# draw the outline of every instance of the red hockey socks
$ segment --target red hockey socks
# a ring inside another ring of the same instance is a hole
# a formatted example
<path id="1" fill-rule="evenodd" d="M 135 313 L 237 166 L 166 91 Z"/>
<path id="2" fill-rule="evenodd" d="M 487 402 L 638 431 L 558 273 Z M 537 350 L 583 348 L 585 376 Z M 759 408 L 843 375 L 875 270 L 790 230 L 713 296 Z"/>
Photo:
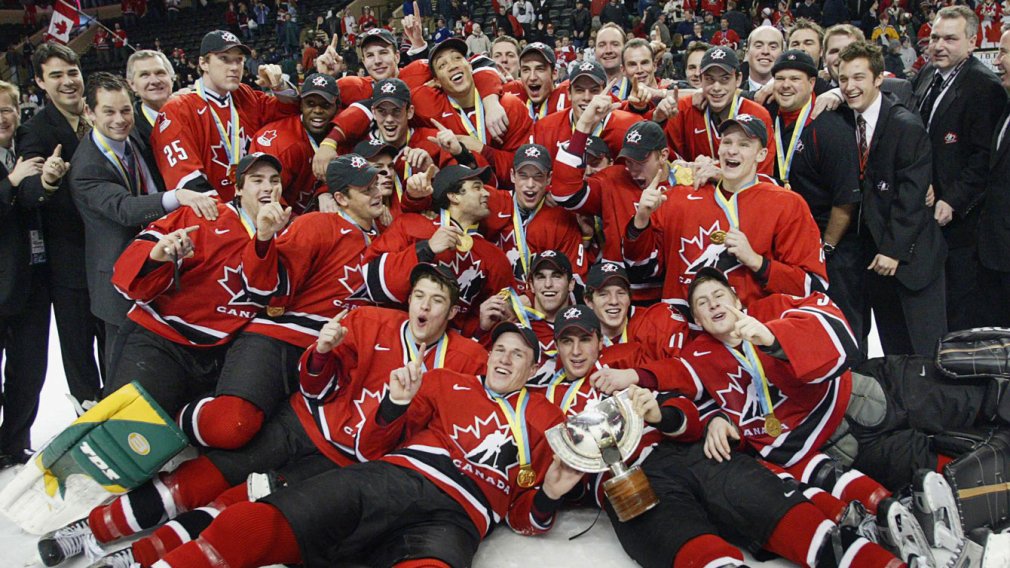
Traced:
<path id="1" fill-rule="evenodd" d="M 876 514 L 880 502 L 884 499 L 891 496 L 891 492 L 884 488 L 881 484 L 857 470 L 850 470 L 841 476 L 834 485 L 831 494 L 847 503 L 856 500 L 860 501 L 871 514 Z"/>
<path id="2" fill-rule="evenodd" d="M 133 543 L 132 547 L 135 561 L 145 568 L 150 566 L 180 546 L 197 538 L 213 521 L 218 514 L 217 510 L 206 508 L 200 508 L 182 514 L 175 519 L 156 529 L 152 534 Z"/>
<path id="3" fill-rule="evenodd" d="M 673 568 L 699 568 L 711 565 L 725 565 L 743 562 L 744 558 L 740 550 L 731 545 L 720 537 L 715 535 L 701 535 L 690 540 L 678 551 L 674 560 Z"/>
<path id="4" fill-rule="evenodd" d="M 253 404 L 239 397 L 225 395 L 205 398 L 188 404 L 179 412 L 178 423 L 190 440 L 205 447 L 224 449 L 237 449 L 249 442 L 259 430 L 264 420 L 264 413 Z"/>
<path id="5" fill-rule="evenodd" d="M 422 559 L 412 559 L 400 562 L 394 565 L 394 568 L 451 568 L 450 565 L 440 560 L 431 558 L 424 558 Z"/>
<path id="6" fill-rule="evenodd" d="M 816 562 L 818 552 L 825 537 L 830 533 L 834 526 L 820 509 L 811 503 L 801 503 L 788 510 L 775 527 L 765 546 L 766 549 L 779 555 L 797 564 L 805 566 L 813 566 Z"/>
<path id="7" fill-rule="evenodd" d="M 831 521 L 837 524 L 839 523 L 844 514 L 847 504 L 843 501 L 820 488 L 812 487 L 808 487 L 803 492 L 804 496 Z"/>

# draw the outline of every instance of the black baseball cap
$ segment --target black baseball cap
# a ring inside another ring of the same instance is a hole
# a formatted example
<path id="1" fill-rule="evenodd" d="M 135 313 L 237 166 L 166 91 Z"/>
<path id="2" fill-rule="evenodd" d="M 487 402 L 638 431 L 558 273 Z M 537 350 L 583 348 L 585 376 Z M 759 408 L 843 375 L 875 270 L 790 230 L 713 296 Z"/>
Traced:
<path id="1" fill-rule="evenodd" d="M 444 283 L 452 289 L 457 297 L 459 292 L 459 283 L 455 275 L 447 266 L 439 264 L 423 263 L 419 263 L 410 272 L 409 278 L 411 289 L 415 286 L 417 282 L 422 276 L 429 275 L 433 277 L 436 281 Z"/>
<path id="2" fill-rule="evenodd" d="M 732 74 L 738 73 L 740 65 L 739 60 L 734 50 L 728 47 L 722 46 L 717 46 L 709 49 L 704 53 L 701 61 L 700 72 L 703 73 L 708 69 L 712 67 L 718 67 Z"/>
<path id="3" fill-rule="evenodd" d="M 282 172 L 282 165 L 278 158 L 272 155 L 262 152 L 254 152 L 242 157 L 238 163 L 236 169 L 236 173 L 237 177 L 246 174 L 251 167 L 260 162 L 265 162 L 273 166 L 278 172 Z"/>
<path id="4" fill-rule="evenodd" d="M 548 249 L 535 254 L 531 261 L 529 271 L 528 278 L 532 278 L 536 272 L 545 267 L 550 267 L 562 272 L 570 277 L 574 274 L 571 262 L 565 254 L 561 251 Z"/>
<path id="5" fill-rule="evenodd" d="M 545 173 L 549 173 L 552 168 L 552 161 L 547 148 L 539 144 L 531 143 L 522 145 L 516 150 L 513 163 L 513 168 L 518 171 L 523 165 L 532 164 Z"/>
<path id="6" fill-rule="evenodd" d="M 429 62 L 434 62 L 436 56 L 443 51 L 451 49 L 462 53 L 465 58 L 468 52 L 468 47 L 464 40 L 457 37 L 450 37 L 436 44 L 431 50 L 429 54 Z"/>
<path id="7" fill-rule="evenodd" d="M 519 57 L 520 61 L 526 56 L 530 54 L 536 54 L 542 57 L 552 69 L 556 64 L 556 55 L 554 49 L 541 42 L 534 42 L 527 45 L 521 52 Z"/>
<path id="8" fill-rule="evenodd" d="M 585 154 L 595 157 L 602 157 L 613 158 L 609 147 L 599 136 L 590 136 L 587 141 L 585 149 Z"/>
<path id="9" fill-rule="evenodd" d="M 729 288 L 732 289 L 728 279 L 722 271 L 716 268 L 710 266 L 706 266 L 696 271 L 693 279 L 688 289 L 688 295 L 689 309 L 694 292 L 699 285 L 705 281 L 710 280 L 714 280 L 719 282 Z"/>
<path id="10" fill-rule="evenodd" d="M 574 84 L 577 79 L 582 76 L 587 76 L 591 78 L 598 84 L 603 85 L 607 84 L 607 77 L 606 72 L 600 63 L 595 61 L 584 61 L 575 66 L 569 77 L 569 85 Z"/>
<path id="11" fill-rule="evenodd" d="M 368 42 L 375 41 L 381 41 L 389 45 L 394 48 L 398 49 L 399 45 L 394 35 L 390 31 L 383 28 L 376 27 L 369 30 L 362 35 L 358 42 L 358 44 L 362 50 Z"/>
<path id="12" fill-rule="evenodd" d="M 739 126 L 749 138 L 760 140 L 762 146 L 767 146 L 768 140 L 768 132 L 765 124 L 761 119 L 749 114 L 740 114 L 733 118 L 724 121 L 719 125 L 718 130 L 721 136 L 729 129 L 734 126 Z"/>
<path id="13" fill-rule="evenodd" d="M 777 59 L 771 71 L 772 75 L 782 70 L 790 69 L 800 71 L 804 73 L 809 77 L 816 77 L 818 73 L 817 68 L 811 56 L 804 51 L 800 50 L 789 50 L 782 53 Z"/>
<path id="14" fill-rule="evenodd" d="M 649 153 L 667 147 L 667 139 L 662 127 L 651 120 L 635 122 L 626 132 L 618 158 L 629 158 L 636 161 L 644 161 Z"/>
<path id="15" fill-rule="evenodd" d="M 222 30 L 217 30 L 206 33 L 201 41 L 200 52 L 200 56 L 205 56 L 211 53 L 218 53 L 227 51 L 233 48 L 238 48 L 247 56 L 251 56 L 251 51 L 249 47 L 243 44 L 239 38 L 230 31 Z"/>
<path id="16" fill-rule="evenodd" d="M 339 88 L 335 78 L 326 74 L 314 73 L 305 78 L 302 84 L 300 98 L 304 98 L 309 95 L 315 94 L 324 98 L 327 102 L 332 103 L 339 99 Z"/>
<path id="17" fill-rule="evenodd" d="M 406 83 L 400 79 L 396 78 L 388 78 L 381 80 L 374 84 L 372 97 L 370 106 L 373 107 L 384 101 L 390 101 L 400 107 L 408 106 L 411 102 L 411 97 L 410 90 Z"/>
<path id="18" fill-rule="evenodd" d="M 629 290 L 631 285 L 626 269 L 620 264 L 608 261 L 602 261 L 591 266 L 587 275 L 586 286 L 588 290 L 599 290 L 610 284 L 618 284 Z"/>
<path id="19" fill-rule="evenodd" d="M 476 178 L 486 183 L 490 179 L 491 173 L 487 166 L 476 168 L 470 168 L 466 166 L 458 165 L 450 165 L 438 172 L 435 176 L 432 182 L 432 203 L 435 208 L 443 208 L 448 206 L 447 194 L 452 186 L 458 182 Z"/>
<path id="20" fill-rule="evenodd" d="M 518 333 L 526 344 L 531 347 L 534 353 L 534 360 L 540 360 L 540 346 L 539 341 L 535 333 L 530 328 L 519 325 L 513 322 L 500 322 L 492 329 L 492 344 L 502 335 L 506 333 Z"/>
<path id="21" fill-rule="evenodd" d="M 366 160 L 370 160 L 384 152 L 393 157 L 397 155 L 399 150 L 394 146 L 383 140 L 378 138 L 371 138 L 360 141 L 353 149 L 353 153 L 363 156 Z"/>
<path id="22" fill-rule="evenodd" d="M 555 339 L 562 337 L 566 331 L 575 328 L 591 334 L 595 332 L 599 335 L 601 334 L 601 324 L 599 318 L 589 307 L 582 305 L 576 305 L 567 308 L 556 315 L 554 322 L 554 335 Z"/>
<path id="23" fill-rule="evenodd" d="M 330 193 L 342 191 L 350 186 L 363 187 L 369 186 L 378 174 L 378 169 L 371 165 L 365 158 L 358 154 L 351 153 L 337 157 L 328 164 L 326 171 L 326 182 Z"/>

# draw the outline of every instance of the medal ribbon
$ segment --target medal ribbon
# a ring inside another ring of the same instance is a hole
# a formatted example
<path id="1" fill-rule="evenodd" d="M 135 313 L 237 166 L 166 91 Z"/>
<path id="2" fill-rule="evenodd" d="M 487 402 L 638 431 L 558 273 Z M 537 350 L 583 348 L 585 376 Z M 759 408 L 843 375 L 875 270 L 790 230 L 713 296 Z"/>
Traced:
<path id="1" fill-rule="evenodd" d="M 440 212 L 440 226 L 448 226 L 450 222 L 453 222 L 450 214 L 447 209 L 442 209 Z M 474 235 L 479 233 L 477 224 L 464 228 L 457 222 L 454 223 L 468 234 Z"/>
<path id="2" fill-rule="evenodd" d="M 232 129 L 231 137 L 228 136 L 228 131 L 224 126 L 220 118 L 207 100 L 207 96 L 201 79 L 196 82 L 196 87 L 198 95 L 207 103 L 208 109 L 214 120 L 230 165 L 237 165 L 242 150 L 240 136 L 240 118 L 233 99 L 229 94 L 228 100 L 228 104 L 230 112 L 230 125 Z"/>
<path id="3" fill-rule="evenodd" d="M 524 223 L 520 211 L 520 207 L 517 199 L 513 199 L 513 213 L 512 218 L 514 234 L 514 242 L 520 254 L 519 258 L 522 268 L 522 274 L 524 278 L 528 275 L 531 254 L 528 243 L 526 233 L 526 227 L 532 222 L 534 218 L 543 206 L 545 200 L 541 200 L 529 216 Z"/>
<path id="4" fill-rule="evenodd" d="M 522 303 L 518 294 L 512 287 L 503 290 L 508 292 L 510 304 L 519 321 L 519 325 L 524 327 L 531 328 L 531 315 L 533 320 L 545 320 L 546 316 L 537 310 L 526 306 Z"/>
<path id="5" fill-rule="evenodd" d="M 628 338 L 627 331 L 627 327 L 626 325 L 621 334 L 617 343 L 619 344 L 623 344 L 627 343 Z M 612 339 L 605 335 L 603 335 L 603 343 L 605 347 L 609 347 L 615 344 Z"/>
<path id="6" fill-rule="evenodd" d="M 751 182 L 736 192 L 728 199 L 724 196 L 721 187 L 721 181 L 716 187 L 715 192 L 716 203 L 722 210 L 726 216 L 731 228 L 739 230 L 739 214 L 738 197 L 740 193 L 756 184 L 758 180 L 756 178 Z"/>
<path id="7" fill-rule="evenodd" d="M 626 101 L 631 91 L 631 81 L 626 77 L 622 77 L 621 82 L 613 87 L 612 91 L 617 90 L 616 95 L 620 101 Z"/>
<path id="8" fill-rule="evenodd" d="M 561 401 L 560 406 L 565 415 L 573 404 L 580 389 L 586 379 L 583 378 L 570 383 Z M 566 371 L 562 369 L 555 373 L 548 388 L 547 397 L 550 402 L 557 404 L 555 400 L 555 394 L 557 387 L 567 379 L 567 375 Z"/>
<path id="9" fill-rule="evenodd" d="M 370 245 L 371 243 L 370 231 L 366 230 L 362 227 L 351 217 L 341 208 L 338 208 L 338 214 L 343 218 L 349 223 L 356 228 L 361 232 L 366 242 L 366 246 Z M 376 231 L 373 227 L 372 232 Z"/>
<path id="10" fill-rule="evenodd" d="M 526 386 L 519 391 L 517 410 L 507 401 L 506 397 L 492 391 L 485 386 L 487 392 L 491 398 L 497 402 L 509 424 L 519 455 L 520 469 L 524 469 L 530 466 L 530 455 L 529 440 L 525 415 L 529 397 Z"/>
<path id="11" fill-rule="evenodd" d="M 421 370 L 425 372 L 429 370 L 424 360 L 425 354 L 419 353 L 416 340 L 410 330 L 409 321 L 404 323 L 404 343 L 407 347 L 410 361 L 420 360 Z M 448 340 L 447 333 L 443 333 L 439 339 L 435 346 L 434 369 L 444 368 L 448 345 Z"/>
<path id="12" fill-rule="evenodd" d="M 780 117 L 776 115 L 775 124 L 775 139 L 778 150 L 776 157 L 778 164 L 780 178 L 783 183 L 788 183 L 791 166 L 801 133 L 805 127 L 805 124 L 812 110 L 812 97 L 804 106 L 795 124 L 788 148 L 783 145 L 781 134 L 782 130 Z"/>
<path id="13" fill-rule="evenodd" d="M 543 101 L 539 110 L 536 110 L 531 100 L 527 100 L 526 104 L 529 112 L 530 116 L 534 123 L 540 119 L 545 117 L 547 113 L 548 100 Z"/>
<path id="14" fill-rule="evenodd" d="M 752 343 L 745 341 L 741 345 L 744 352 L 743 354 L 727 344 L 724 345 L 747 373 L 751 375 L 752 379 L 758 383 L 759 389 L 755 389 L 757 394 L 759 406 L 763 416 L 774 415 L 774 408 L 771 402 L 771 397 L 769 389 L 768 382 L 765 372 L 757 354 L 756 349 Z"/>
<path id="15" fill-rule="evenodd" d="M 239 214 L 241 223 L 246 230 L 250 237 L 254 236 L 256 232 L 256 227 L 255 223 L 251 218 L 244 210 L 241 206 L 236 206 L 237 211 Z"/>
<path id="16" fill-rule="evenodd" d="M 144 116 L 151 126 L 154 126 L 158 113 L 152 109 L 141 103 L 141 109 Z"/>
<path id="17" fill-rule="evenodd" d="M 319 147 L 318 143 L 316 142 L 310 133 L 306 130 L 305 129 L 305 133 L 310 144 L 313 149 L 314 152 L 318 151 Z"/>
<path id="18" fill-rule="evenodd" d="M 705 123 L 706 135 L 711 154 L 710 157 L 717 159 L 718 157 L 714 147 L 713 132 L 718 125 L 713 125 L 710 108 L 706 106 L 705 115 Z M 741 97 L 738 90 L 734 95 L 734 97 L 727 120 L 735 118 L 739 110 L 739 104 Z"/>
<path id="19" fill-rule="evenodd" d="M 129 171 L 116 153 L 111 148 L 102 134 L 96 130 L 93 130 L 94 138 L 99 144 L 101 152 L 113 165 L 128 185 L 131 185 L 131 193 L 137 194 L 144 187 L 141 170 L 137 161 L 140 156 L 134 156 L 134 172 L 132 177 L 129 173 Z M 129 139 L 123 143 L 129 144 Z"/>
<path id="20" fill-rule="evenodd" d="M 612 116 L 610 112 L 602 122 L 596 126 L 590 136 L 600 137 L 600 135 Z M 572 133 L 574 133 L 576 129 L 576 121 L 572 112 L 570 110 L 570 120 Z"/>
<path id="21" fill-rule="evenodd" d="M 405 144 L 396 157 L 402 159 L 404 168 L 403 182 L 396 173 L 395 164 L 392 167 L 392 174 L 395 190 L 398 198 L 402 203 L 403 197 L 403 184 L 412 174 L 412 169 L 407 159 L 403 155 L 403 151 L 409 146 Z M 410 128 L 407 138 L 408 144 L 414 133 L 414 129 Z"/>
<path id="22" fill-rule="evenodd" d="M 487 144 L 487 136 L 484 106 L 476 89 L 473 89 L 473 105 L 476 115 L 477 124 L 475 126 L 463 108 L 452 98 L 448 97 L 450 103 L 460 117 L 464 127 L 470 135 L 479 139 L 482 143 Z"/>

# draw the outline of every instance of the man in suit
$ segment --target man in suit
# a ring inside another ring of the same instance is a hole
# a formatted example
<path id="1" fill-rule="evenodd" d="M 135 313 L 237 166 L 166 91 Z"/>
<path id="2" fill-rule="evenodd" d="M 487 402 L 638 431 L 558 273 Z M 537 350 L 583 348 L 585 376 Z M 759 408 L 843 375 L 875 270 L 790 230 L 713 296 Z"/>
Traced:
<path id="1" fill-rule="evenodd" d="M 838 73 L 839 55 L 843 49 L 852 43 L 866 40 L 863 32 L 851 24 L 839 24 L 830 27 L 824 33 L 822 55 L 824 67 L 829 79 L 829 87 L 838 87 Z M 884 78 L 879 90 L 906 107 L 912 108 L 914 93 L 912 85 L 909 81 L 891 76 Z M 817 94 L 826 100 L 836 90 Z M 838 104 L 844 102 L 844 97 L 839 97 Z M 832 109 L 835 105 L 829 105 Z"/>
<path id="2" fill-rule="evenodd" d="M 856 131 L 860 168 L 860 182 L 863 195 L 860 234 L 867 268 L 863 286 L 866 302 L 864 312 L 872 308 L 885 354 L 914 354 L 930 356 L 938 339 L 947 331 L 944 289 L 944 262 L 948 248 L 937 224 L 933 222 L 925 200 L 931 174 L 931 149 L 927 133 L 917 115 L 879 92 L 884 66 L 881 48 L 866 42 L 855 42 L 840 52 L 839 81 L 848 106 L 839 111 Z"/>
<path id="3" fill-rule="evenodd" d="M 987 311 L 988 318 L 981 323 L 985 325 L 1010 326 L 1010 257 L 1007 253 L 1010 249 L 1010 195 L 1010 104 L 1003 104 L 1002 114 L 996 125 L 990 144 L 990 153 L 985 198 L 981 207 L 978 231 L 978 250 L 981 267 L 980 276 L 980 286 Z M 998 58 L 996 64 L 1002 87 L 1010 93 L 1010 30 L 1001 36 Z"/>
<path id="4" fill-rule="evenodd" d="M 946 266 L 948 324 L 952 331 L 980 325 L 983 310 L 978 283 L 977 228 L 980 208 L 986 184 L 993 131 L 1006 101 L 1006 95 L 996 76 L 971 54 L 976 44 L 977 15 L 966 6 L 951 6 L 940 9 L 933 23 L 929 45 L 930 63 L 917 75 L 915 83 L 916 106 L 929 133 L 933 154 L 933 171 L 934 219 L 942 228 L 949 250 Z"/>
<path id="5" fill-rule="evenodd" d="M 45 260 L 44 250 L 41 246 L 41 223 L 37 212 L 24 210 L 19 203 L 19 186 L 26 176 L 41 173 L 43 158 L 14 160 L 13 140 L 20 116 L 18 110 L 19 93 L 16 86 L 0 80 L 0 198 L 0 354 L 5 359 L 3 393 L 3 421 L 0 425 L 0 470 L 24 462 L 30 447 L 30 429 L 36 414 L 39 393 L 45 378 L 47 357 L 39 357 L 39 348 L 47 344 L 49 325 L 49 300 L 46 287 L 34 285 L 41 278 Z"/>
<path id="6" fill-rule="evenodd" d="M 85 115 L 93 125 L 91 132 L 83 138 L 73 158 L 69 178 L 70 190 L 85 225 L 85 261 L 91 312 L 105 324 L 106 376 L 110 376 L 114 360 L 114 346 L 117 333 L 133 304 L 111 285 L 113 266 L 121 253 L 145 225 L 182 206 L 190 206 L 200 215 L 216 218 L 217 210 L 212 197 L 183 189 L 166 193 L 163 181 L 152 154 L 149 142 L 141 136 L 136 124 L 144 119 L 135 115 L 131 92 L 125 80 L 109 73 L 99 72 L 89 78 L 85 92 Z"/>
<path id="7" fill-rule="evenodd" d="M 38 285 L 48 285 L 59 334 L 62 358 L 71 395 L 81 402 L 97 400 L 100 392 L 100 372 L 94 356 L 96 337 L 100 350 L 105 350 L 102 342 L 104 331 L 90 311 L 84 262 L 84 227 L 64 176 L 80 139 L 87 134 L 88 124 L 83 115 L 83 79 L 77 54 L 65 46 L 51 42 L 39 46 L 32 58 L 37 84 L 49 96 L 50 104 L 17 130 L 17 148 L 24 158 L 44 157 L 45 161 L 41 175 L 28 176 L 20 186 L 22 205 L 40 209 L 48 268 L 47 278 Z"/>
<path id="8" fill-rule="evenodd" d="M 126 77 L 130 87 L 137 97 L 135 104 L 135 123 L 140 139 L 148 145 L 155 120 L 162 107 L 171 96 L 175 73 L 173 66 L 163 52 L 151 50 L 137 50 L 128 58 L 126 66 Z"/>

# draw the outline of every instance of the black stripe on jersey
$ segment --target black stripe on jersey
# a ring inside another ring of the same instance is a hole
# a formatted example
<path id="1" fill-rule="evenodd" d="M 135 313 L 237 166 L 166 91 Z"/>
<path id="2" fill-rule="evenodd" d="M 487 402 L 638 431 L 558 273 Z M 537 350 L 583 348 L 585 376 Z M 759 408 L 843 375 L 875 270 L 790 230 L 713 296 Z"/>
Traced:
<path id="1" fill-rule="evenodd" d="M 789 465 L 798 453 L 816 451 L 817 448 L 805 447 L 809 441 L 813 440 L 820 434 L 824 427 L 823 423 L 827 416 L 840 401 L 837 400 L 839 385 L 837 381 L 832 381 L 821 400 L 807 415 L 805 419 L 792 430 L 783 435 L 786 437 L 781 445 L 774 447 L 768 446 L 769 450 L 764 456 L 770 462 L 781 465 Z"/>
<path id="2" fill-rule="evenodd" d="M 841 344 L 846 360 L 850 362 L 861 358 L 861 352 L 853 334 L 850 328 L 845 320 L 831 313 L 807 306 L 798 308 L 801 311 L 814 314 L 820 317 L 822 321 L 826 324 L 838 339 Z M 844 364 L 831 378 L 839 376 L 850 366 Z"/>
<path id="3" fill-rule="evenodd" d="M 260 291 L 255 289 L 249 284 L 244 267 L 240 266 L 239 272 L 243 289 L 243 293 L 241 297 L 231 301 L 234 302 L 238 301 L 247 302 L 263 307 L 268 306 L 270 299 L 278 292 L 278 287 L 276 284 L 273 289 Z"/>
<path id="4" fill-rule="evenodd" d="M 309 409 L 319 433 L 324 433 L 324 437 L 329 445 L 339 453 L 353 462 L 363 461 L 348 449 L 332 441 L 325 433 L 329 431 L 329 426 L 322 414 L 322 410 L 325 405 L 306 399 Z M 334 379 L 333 383 L 337 382 Z"/>
<path id="5" fill-rule="evenodd" d="M 159 316 L 159 320 L 163 323 L 166 324 L 183 336 L 186 340 L 195 345 L 212 345 L 220 342 L 222 338 L 216 337 L 201 331 L 189 325 L 173 319 L 164 319 Z"/>
<path id="6" fill-rule="evenodd" d="M 282 326 L 297 326 L 301 328 L 313 330 L 319 332 L 325 324 L 327 320 L 319 320 L 302 316 L 291 312 L 287 312 L 279 316 L 270 316 L 267 314 L 260 315 L 257 319 L 264 319 Z"/>
<path id="7" fill-rule="evenodd" d="M 492 528 L 496 514 L 482 492 L 474 481 L 462 473 L 455 467 L 451 458 L 447 456 L 434 454 L 409 448 L 403 448 L 389 453 L 392 455 L 400 455 L 411 458 L 426 465 L 447 477 L 473 497 L 484 509 L 488 519 L 492 521 Z"/>
<path id="8" fill-rule="evenodd" d="M 648 284 L 658 286 L 662 284 L 662 279 L 659 275 L 659 268 L 658 255 L 654 253 L 645 261 L 634 265 L 626 260 L 614 261 L 624 265 L 631 284 Z"/>
<path id="9" fill-rule="evenodd" d="M 384 253 L 377 258 L 366 264 L 361 266 L 361 271 L 364 277 L 364 295 L 374 303 L 379 304 L 400 303 L 397 299 L 392 297 L 386 293 L 385 278 L 383 272 L 386 257 L 388 253 Z"/>
<path id="10" fill-rule="evenodd" d="M 136 238 L 136 240 L 140 240 L 157 243 L 159 240 L 159 238 L 152 234 L 145 232 L 139 234 Z"/>
<path id="11" fill-rule="evenodd" d="M 561 197 L 554 194 L 551 194 L 557 204 L 564 208 L 572 210 L 576 209 L 584 203 L 588 196 L 590 190 L 588 184 L 583 183 L 582 187 L 575 193 L 567 197 Z"/>

